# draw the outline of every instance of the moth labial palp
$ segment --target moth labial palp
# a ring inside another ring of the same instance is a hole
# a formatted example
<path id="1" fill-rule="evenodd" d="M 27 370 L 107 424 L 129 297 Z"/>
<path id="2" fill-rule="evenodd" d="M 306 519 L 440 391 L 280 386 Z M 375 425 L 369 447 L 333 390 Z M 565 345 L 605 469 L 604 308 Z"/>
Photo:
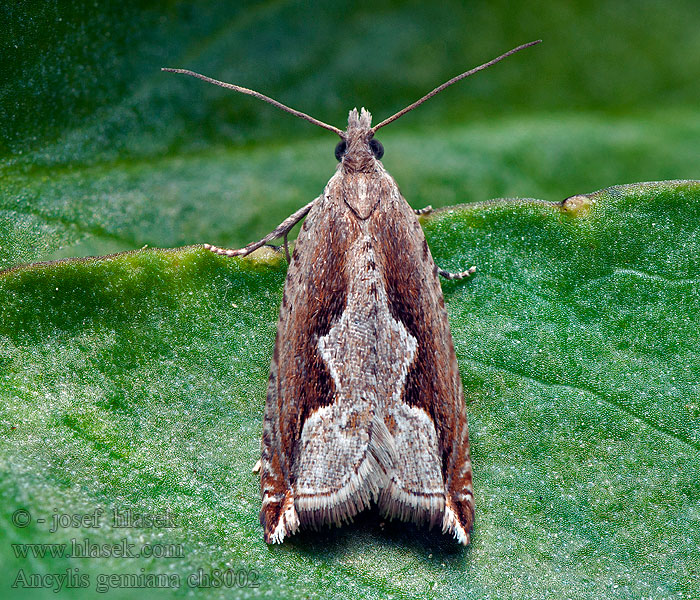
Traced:
<path id="1" fill-rule="evenodd" d="M 228 256 L 244 256 L 275 239 L 284 238 L 305 217 L 289 264 L 269 379 L 263 424 L 260 466 L 262 503 L 260 518 L 266 542 L 278 544 L 301 528 L 345 523 L 362 510 L 375 504 L 386 517 L 438 526 L 462 544 L 468 544 L 474 517 L 474 496 L 467 421 L 462 385 L 438 275 L 454 280 L 472 275 L 474 267 L 455 274 L 436 267 L 417 218 L 424 211 L 414 211 L 402 196 L 397 185 L 380 161 L 384 151 L 374 133 L 452 84 L 540 41 L 525 44 L 451 79 L 396 114 L 372 127 L 369 111 L 352 109 L 344 131 L 252 90 L 181 69 L 163 70 L 187 74 L 229 89 L 254 96 L 337 134 L 341 138 L 334 151 L 339 165 L 320 196 L 294 213 L 264 238 L 236 251 L 205 245 L 211 251 Z"/>

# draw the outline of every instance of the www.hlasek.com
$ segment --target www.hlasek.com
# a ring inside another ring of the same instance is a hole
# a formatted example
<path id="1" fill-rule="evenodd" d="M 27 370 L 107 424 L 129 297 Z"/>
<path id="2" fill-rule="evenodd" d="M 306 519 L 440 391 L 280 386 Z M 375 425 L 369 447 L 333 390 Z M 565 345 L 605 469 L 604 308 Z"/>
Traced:
<path id="1" fill-rule="evenodd" d="M 163 543 L 145 544 L 138 546 L 124 538 L 115 543 L 94 543 L 88 538 L 82 539 L 72 538 L 69 543 L 15 543 L 11 545 L 16 558 L 21 559 L 32 558 L 36 559 L 49 558 L 108 558 L 112 557 L 123 558 L 184 558 L 185 554 L 182 544 L 177 543 L 167 544 Z"/>

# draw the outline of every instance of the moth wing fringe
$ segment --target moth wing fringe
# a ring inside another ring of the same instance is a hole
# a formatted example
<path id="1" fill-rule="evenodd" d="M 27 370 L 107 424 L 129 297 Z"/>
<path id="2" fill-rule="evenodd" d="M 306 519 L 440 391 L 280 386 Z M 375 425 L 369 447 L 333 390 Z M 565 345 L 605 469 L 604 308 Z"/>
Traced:
<path id="1" fill-rule="evenodd" d="M 438 491 L 431 493 L 417 493 L 403 489 L 393 478 L 388 487 L 383 489 L 379 499 L 379 505 L 381 513 L 391 520 L 395 518 L 401 521 L 408 521 L 418 524 L 427 524 L 430 529 L 440 521 L 445 507 L 445 496 L 444 491 Z"/>
<path id="2" fill-rule="evenodd" d="M 302 523 L 316 529 L 324 525 L 340 525 L 351 521 L 355 515 L 377 502 L 382 490 L 387 484 L 388 478 L 396 453 L 392 438 L 384 421 L 376 415 L 372 418 L 370 437 L 365 455 L 345 485 L 331 494 L 305 494 L 296 496 L 295 503 Z"/>
<path id="3" fill-rule="evenodd" d="M 442 532 L 445 534 L 452 534 L 455 539 L 462 545 L 468 545 L 471 537 L 461 524 L 454 510 L 450 507 L 448 503 L 445 507 L 442 525 Z"/>
<path id="4" fill-rule="evenodd" d="M 324 525 L 340 525 L 351 521 L 356 514 L 369 507 L 379 494 L 381 476 L 384 475 L 375 457 L 368 453 L 356 472 L 352 474 L 347 483 L 340 489 L 329 494 L 312 494 L 296 496 L 295 503 L 299 512 L 301 523 L 316 529 Z"/>
<path id="5" fill-rule="evenodd" d="M 285 496 L 284 503 L 277 523 L 270 533 L 265 527 L 265 535 L 267 543 L 282 543 L 285 537 L 292 535 L 298 531 L 300 524 L 299 517 L 294 505 L 294 500 L 291 493 L 287 492 Z"/>

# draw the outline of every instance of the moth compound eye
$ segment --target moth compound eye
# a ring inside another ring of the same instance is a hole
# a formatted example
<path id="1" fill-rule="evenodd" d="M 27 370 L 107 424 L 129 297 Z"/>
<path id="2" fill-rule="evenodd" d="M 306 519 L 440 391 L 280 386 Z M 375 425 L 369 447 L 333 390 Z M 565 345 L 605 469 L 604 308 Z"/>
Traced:
<path id="1" fill-rule="evenodd" d="M 384 149 L 382 144 L 377 140 L 373 138 L 369 141 L 369 146 L 376 159 L 381 159 L 384 154 Z"/>
<path id="2" fill-rule="evenodd" d="M 347 149 L 347 145 L 345 141 L 343 140 L 342 140 L 336 145 L 335 150 L 335 156 L 338 161 L 341 161 L 342 157 Z"/>

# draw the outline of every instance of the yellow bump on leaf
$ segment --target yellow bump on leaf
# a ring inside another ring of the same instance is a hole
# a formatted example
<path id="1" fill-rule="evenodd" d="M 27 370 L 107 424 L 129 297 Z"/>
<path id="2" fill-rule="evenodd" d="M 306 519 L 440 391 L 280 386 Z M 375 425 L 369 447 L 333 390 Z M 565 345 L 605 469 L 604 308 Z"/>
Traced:
<path id="1" fill-rule="evenodd" d="M 264 246 L 255 250 L 245 258 L 258 262 L 273 264 L 279 261 L 285 254 L 268 246 Z"/>
<path id="2" fill-rule="evenodd" d="M 588 215 L 592 206 L 595 203 L 596 199 L 586 195 L 575 195 L 565 199 L 562 203 L 562 207 L 565 212 L 574 216 L 580 216 L 584 217 Z"/>

